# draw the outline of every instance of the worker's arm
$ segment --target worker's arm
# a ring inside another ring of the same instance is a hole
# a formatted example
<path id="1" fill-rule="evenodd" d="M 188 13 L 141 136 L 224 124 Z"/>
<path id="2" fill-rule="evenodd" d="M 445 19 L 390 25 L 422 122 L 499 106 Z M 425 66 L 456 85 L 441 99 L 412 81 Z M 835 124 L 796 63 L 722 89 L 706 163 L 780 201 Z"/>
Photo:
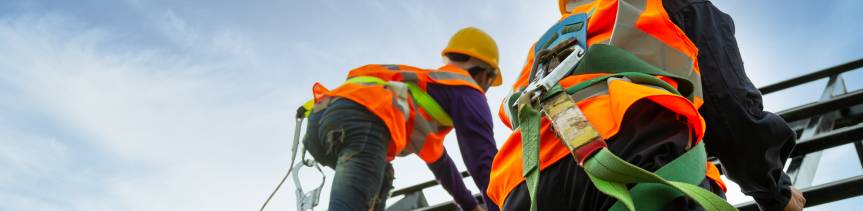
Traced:
<path id="1" fill-rule="evenodd" d="M 458 86 L 447 86 L 429 85 L 429 93 L 441 106 L 450 116 L 453 120 L 460 151 L 465 165 L 473 180 L 484 196 L 485 201 L 489 201 L 486 193 L 492 162 L 497 152 L 493 131 L 492 115 L 486 99 L 485 95 L 479 91 L 468 87 Z M 488 210 L 497 210 L 492 205 Z"/>
<path id="2" fill-rule="evenodd" d="M 464 210 L 473 210 L 478 204 L 478 203 L 466 187 L 459 171 L 445 150 L 441 157 L 436 161 L 428 164 L 429 169 L 432 171 L 436 179 L 447 192 L 453 197 L 456 204 Z"/>
<path id="3" fill-rule="evenodd" d="M 763 210 L 781 210 L 789 204 L 789 200 L 792 196 L 790 179 L 783 171 L 784 164 L 795 144 L 796 135 L 782 118 L 772 113 L 763 111 L 761 94 L 748 78 L 743 68 L 743 64 L 734 34 L 734 24 L 731 18 L 707 1 L 675 0 L 664 0 L 663 4 L 673 22 L 682 29 L 699 50 L 698 62 L 702 76 L 705 103 L 700 110 L 706 121 L 707 127 L 705 142 L 709 153 L 719 158 L 726 172 L 726 176 L 738 184 L 746 195 L 752 196 Z M 795 194 L 795 201 L 802 197 Z"/>

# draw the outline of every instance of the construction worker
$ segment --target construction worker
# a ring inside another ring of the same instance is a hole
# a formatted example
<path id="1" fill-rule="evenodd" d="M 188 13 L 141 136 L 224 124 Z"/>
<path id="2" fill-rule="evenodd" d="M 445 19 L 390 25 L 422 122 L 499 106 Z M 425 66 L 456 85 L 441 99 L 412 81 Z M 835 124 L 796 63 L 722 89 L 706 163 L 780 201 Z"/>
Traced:
<path id="1" fill-rule="evenodd" d="M 575 1 L 560 0 L 559 7 L 563 18 L 531 48 L 527 62 L 513 89 L 515 94 L 505 100 L 500 115 L 505 124 L 516 129 L 502 147 L 494 162 L 488 192 L 491 200 L 503 210 L 622 210 L 627 208 L 641 210 L 734 210 L 723 200 L 725 187 L 715 166 L 705 160 L 704 146 L 701 142 L 712 121 L 706 125 L 698 110 L 706 103 L 715 103 L 704 107 L 721 110 L 726 103 L 714 101 L 728 98 L 715 98 L 713 83 L 729 78 L 702 80 L 702 71 L 717 71 L 714 65 L 708 70 L 700 69 L 698 64 L 712 62 L 721 66 L 729 61 L 710 61 L 714 58 L 699 57 L 696 45 L 685 35 L 700 36 L 697 41 L 723 35 L 709 34 L 714 32 L 683 31 L 670 19 L 662 0 L 597 0 Z M 753 193 L 763 209 L 777 210 L 787 206 L 792 210 L 799 210 L 801 206 L 790 203 L 787 178 L 782 179 L 781 167 L 793 144 L 793 132 L 775 123 L 777 118 L 766 116 L 773 122 L 760 124 L 774 130 L 754 133 L 759 134 L 771 133 L 780 136 L 776 142 L 757 143 L 752 151 L 762 150 L 760 154 L 736 154 L 731 148 L 747 148 L 752 142 L 744 137 L 728 137 L 731 133 L 742 134 L 736 131 L 708 129 L 713 135 L 706 139 L 708 149 L 740 177 L 734 179 L 758 188 Z M 564 64 L 573 51 L 554 51 L 558 49 L 573 49 L 565 44 L 586 46 L 587 50 L 569 75 L 558 81 L 586 123 L 579 130 L 597 133 L 581 145 L 573 145 L 562 137 L 557 119 L 544 118 L 532 122 L 526 115 L 538 116 L 512 104 L 524 100 L 523 91 L 537 81 L 537 76 Z M 602 165 L 610 161 L 608 154 L 619 156 L 620 163 L 627 163 L 671 181 L 681 178 L 696 189 L 678 188 L 676 195 L 655 179 L 652 184 L 610 184 L 606 178 L 599 178 L 597 169 L 629 177 L 634 171 L 625 171 Z M 710 120 L 735 124 L 742 121 L 711 113 Z M 689 13 L 676 20 L 692 23 L 697 16 L 715 14 Z M 571 35 L 580 29 L 585 24 L 583 39 Z M 709 199 L 695 197 L 688 192 L 700 192 Z M 723 145 L 725 151 L 710 149 L 717 145 Z M 678 12 L 692 12 L 685 5 Z M 560 41 L 567 36 L 578 42 Z M 739 90 L 726 90 L 718 93 L 726 94 Z M 745 167 L 750 160 L 757 166 Z M 715 27 L 694 25 L 689 28 Z M 734 127 L 751 127 L 752 123 Z M 732 81 L 727 83 L 747 83 L 743 81 Z M 680 197 L 679 191 L 690 197 Z M 713 77 L 719 73 L 704 74 Z M 758 114 L 764 116 L 759 107 Z"/>
<path id="2" fill-rule="evenodd" d="M 464 210 L 483 210 L 463 183 L 461 175 L 443 147 L 444 136 L 455 128 L 460 150 L 469 173 L 480 190 L 486 190 L 492 160 L 497 151 L 493 136 L 491 114 L 484 93 L 489 87 L 500 85 L 502 81 L 498 64 L 498 50 L 495 41 L 483 31 L 469 26 L 455 33 L 442 53 L 446 65 L 434 70 L 422 69 L 405 65 L 367 65 L 351 70 L 345 83 L 331 91 L 318 84 L 314 85 L 315 103 L 309 119 L 308 131 L 302 143 L 318 162 L 335 169 L 335 175 L 330 195 L 329 210 L 383 210 L 391 187 L 394 173 L 390 162 L 394 157 L 415 154 L 425 161 L 437 180 L 454 198 L 457 205 Z"/>
<path id="3" fill-rule="evenodd" d="M 775 114 L 763 110 L 761 94 L 746 75 L 735 37 L 733 20 L 707 0 L 664 0 L 663 5 L 671 20 L 682 29 L 699 50 L 698 61 L 703 76 L 701 81 L 705 97 L 705 104 L 699 110 L 708 125 L 705 136 L 707 151 L 721 160 L 727 177 L 737 183 L 745 194 L 753 197 L 762 210 L 802 210 L 806 200 L 799 191 L 791 185 L 790 179 L 782 169 L 796 142 L 796 135 L 783 119 Z"/>

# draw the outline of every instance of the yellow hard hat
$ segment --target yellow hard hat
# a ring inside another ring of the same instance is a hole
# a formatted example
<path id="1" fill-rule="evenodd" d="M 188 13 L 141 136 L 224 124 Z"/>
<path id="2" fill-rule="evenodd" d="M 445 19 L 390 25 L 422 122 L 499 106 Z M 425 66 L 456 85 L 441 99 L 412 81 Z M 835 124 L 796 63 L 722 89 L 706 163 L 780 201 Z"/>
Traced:
<path id="1" fill-rule="evenodd" d="M 444 56 L 449 53 L 457 53 L 467 55 L 478 59 L 490 65 L 495 71 L 497 76 L 492 83 L 492 86 L 498 86 L 502 84 L 502 80 L 501 73 L 499 69 L 498 60 L 499 57 L 498 48 L 495 41 L 487 34 L 478 28 L 472 27 L 468 27 L 460 30 L 452 36 L 448 44 L 441 54 Z"/>

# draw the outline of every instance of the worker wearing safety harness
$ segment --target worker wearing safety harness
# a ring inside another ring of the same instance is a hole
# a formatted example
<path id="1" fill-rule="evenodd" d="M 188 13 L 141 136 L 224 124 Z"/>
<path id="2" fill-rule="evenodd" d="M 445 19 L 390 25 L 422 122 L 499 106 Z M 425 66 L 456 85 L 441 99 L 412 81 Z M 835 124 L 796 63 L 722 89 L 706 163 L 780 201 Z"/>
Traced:
<path id="1" fill-rule="evenodd" d="M 383 210 L 392 185 L 393 171 L 390 161 L 395 157 L 415 154 L 425 161 L 437 180 L 452 195 L 459 206 L 465 210 L 483 210 L 463 183 L 462 177 L 443 147 L 444 138 L 454 127 L 459 143 L 459 147 L 469 172 L 480 190 L 486 190 L 492 160 L 497 151 L 493 136 L 491 114 L 484 93 L 491 86 L 497 86 L 502 83 L 498 66 L 498 49 L 493 39 L 477 28 L 469 27 L 456 32 L 442 53 L 446 65 L 435 70 L 429 70 L 403 65 L 367 65 L 351 70 L 345 83 L 334 89 L 328 90 L 319 84 L 314 85 L 315 102 L 310 114 L 308 129 L 303 144 L 317 162 L 335 169 L 335 176 L 330 195 L 329 210 Z"/>
<path id="2" fill-rule="evenodd" d="M 492 200 L 506 210 L 549 209 L 584 210 L 698 210 L 733 210 L 719 198 L 725 190 L 715 166 L 704 162 L 704 144 L 699 142 L 705 126 L 693 107 L 719 109 L 729 103 L 716 101 L 718 93 L 740 92 L 736 89 L 717 90 L 717 81 L 734 80 L 717 76 L 718 72 L 731 67 L 717 68 L 716 64 L 729 65 L 727 60 L 716 61 L 716 56 L 704 57 L 696 52 L 693 42 L 700 47 L 707 43 L 717 49 L 737 46 L 715 46 L 734 37 L 731 31 L 715 30 L 723 24 L 713 19 L 724 15 L 705 1 L 691 0 L 636 0 L 558 1 L 563 19 L 532 48 L 522 74 L 514 86 L 515 91 L 536 96 L 536 84 L 548 86 L 550 81 L 557 81 L 571 101 L 560 100 L 560 90 L 552 89 L 540 93 L 538 110 L 528 103 L 514 103 L 531 109 L 501 107 L 501 118 L 517 130 L 504 145 L 495 160 L 489 192 Z M 725 152 L 724 157 L 712 148 L 711 154 L 734 166 L 725 166 L 738 175 L 735 180 L 756 189 L 756 200 L 764 210 L 799 210 L 802 205 L 789 202 L 787 178 L 781 171 L 783 161 L 787 158 L 787 126 L 774 124 L 770 115 L 762 115 L 760 122 L 748 122 L 714 113 L 708 119 L 728 124 L 759 125 L 752 128 L 769 128 L 751 134 L 774 134 L 778 144 L 768 141 L 728 140 L 715 134 L 706 141 L 708 146 L 724 145 L 726 149 L 754 146 L 753 150 L 764 149 L 765 154 Z M 574 49 L 567 46 L 549 46 L 548 36 L 573 37 L 569 32 L 581 23 L 581 14 L 586 24 L 586 45 L 590 46 L 585 56 L 575 56 L 576 62 L 559 59 L 562 49 Z M 537 66 L 565 66 L 576 63 L 563 80 L 534 80 Z M 698 63 L 714 64 L 708 67 L 706 75 L 713 78 L 700 80 L 702 69 Z M 548 117 L 538 121 L 535 110 Z M 576 107 L 575 112 L 561 112 L 566 107 Z M 735 131 L 707 129 L 712 132 L 734 133 Z M 517 101 L 523 97 L 516 95 L 507 101 Z M 678 27 L 674 24 L 682 22 L 688 27 Z M 672 23 L 666 10 L 674 14 Z M 503 169 L 523 169 L 518 173 Z M 577 106 L 566 106 L 573 101 Z M 691 41 L 686 35 L 695 36 Z"/>
<path id="3" fill-rule="evenodd" d="M 660 0 L 595 0 L 574 2 L 560 1 L 560 7 L 563 17 L 544 34 L 531 49 L 527 63 L 514 87 L 514 94 L 504 100 L 501 119 L 515 131 L 502 147 L 494 162 L 488 192 L 491 199 L 504 210 L 736 210 L 723 199 L 724 185 L 715 166 L 708 162 L 703 142 L 705 123 L 697 109 L 703 104 L 700 73 L 697 63 L 697 49 L 681 30 L 668 19 Z"/>

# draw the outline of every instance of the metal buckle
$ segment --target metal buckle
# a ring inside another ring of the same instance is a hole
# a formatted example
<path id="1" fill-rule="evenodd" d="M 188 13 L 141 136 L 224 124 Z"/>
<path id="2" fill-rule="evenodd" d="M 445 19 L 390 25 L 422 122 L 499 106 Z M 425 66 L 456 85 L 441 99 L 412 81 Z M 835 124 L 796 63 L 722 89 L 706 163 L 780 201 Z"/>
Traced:
<path id="1" fill-rule="evenodd" d="M 568 56 L 547 75 L 541 74 L 545 71 L 537 70 L 538 77 L 527 86 L 521 95 L 527 95 L 533 100 L 537 100 L 543 93 L 548 91 L 556 85 L 574 69 L 586 53 L 584 48 L 576 44 L 571 46 L 572 53 Z"/>
<path id="2" fill-rule="evenodd" d="M 515 102 L 515 106 L 519 109 L 524 106 L 538 105 L 543 113 L 551 120 L 553 129 L 556 134 L 572 153 L 581 165 L 591 155 L 606 145 L 604 140 L 590 123 L 572 98 L 564 92 L 555 94 L 551 96 L 544 96 L 556 86 L 560 81 L 571 73 L 586 54 L 586 14 L 577 14 L 569 17 L 551 28 L 540 40 L 535 49 L 535 60 L 531 72 L 531 82 L 523 91 L 520 98 Z M 570 53 L 558 64 L 554 64 L 559 61 L 559 56 L 566 53 Z M 555 67 L 546 74 L 547 67 Z"/>
<path id="3" fill-rule="evenodd" d="M 321 193 L 323 187 L 326 182 L 326 176 L 321 169 L 317 162 L 313 160 L 309 159 L 298 163 L 293 167 L 293 173 L 292 178 L 296 188 L 295 193 L 297 197 L 297 210 L 302 211 L 311 210 L 318 205 Z M 322 181 L 320 185 L 308 192 L 304 192 L 298 175 L 299 171 L 303 166 L 314 167 L 322 176 Z"/>

